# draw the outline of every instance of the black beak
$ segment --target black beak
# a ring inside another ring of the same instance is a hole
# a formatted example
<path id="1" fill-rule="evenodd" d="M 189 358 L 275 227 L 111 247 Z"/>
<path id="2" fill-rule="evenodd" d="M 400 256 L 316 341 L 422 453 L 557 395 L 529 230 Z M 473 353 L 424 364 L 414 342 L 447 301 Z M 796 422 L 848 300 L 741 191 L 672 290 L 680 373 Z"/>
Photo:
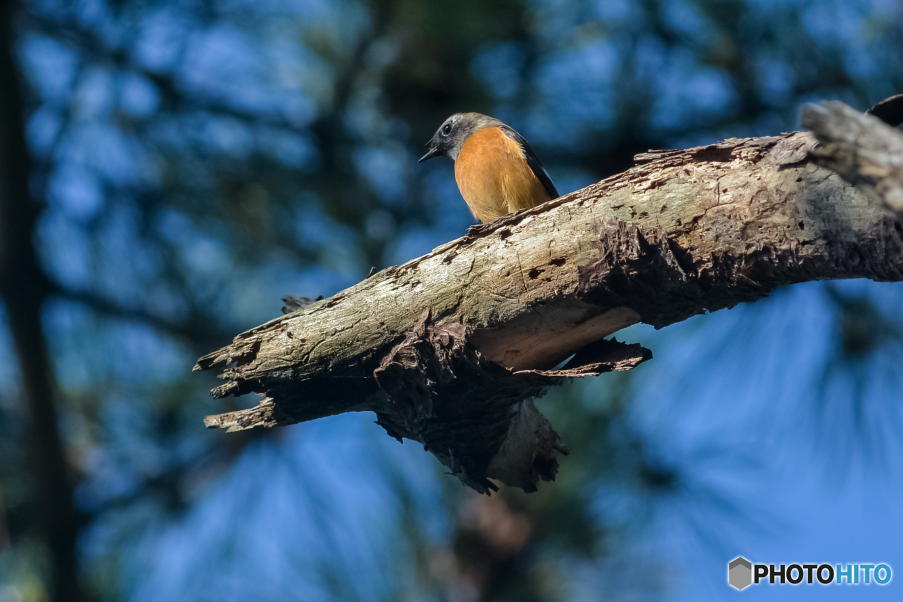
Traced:
<path id="1" fill-rule="evenodd" d="M 422 162 L 427 160 L 442 155 L 441 151 L 438 146 L 431 144 L 428 150 L 418 161 L 418 163 Z"/>

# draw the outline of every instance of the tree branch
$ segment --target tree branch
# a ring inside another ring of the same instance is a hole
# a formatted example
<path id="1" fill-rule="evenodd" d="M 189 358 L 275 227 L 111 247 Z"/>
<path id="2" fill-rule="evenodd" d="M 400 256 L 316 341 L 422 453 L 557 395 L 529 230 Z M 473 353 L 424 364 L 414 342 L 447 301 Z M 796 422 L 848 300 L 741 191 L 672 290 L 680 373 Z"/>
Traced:
<path id="1" fill-rule="evenodd" d="M 862 114 L 839 102 L 831 102 L 805 107 L 803 114 L 803 125 L 815 133 L 822 145 L 813 152 L 816 162 L 835 171 L 852 184 L 860 184 L 875 191 L 895 211 L 903 213 L 903 133 L 891 126 L 903 122 L 903 95 L 898 95 L 885 100 L 869 110 L 871 114 Z"/>
<path id="2" fill-rule="evenodd" d="M 555 452 L 563 449 L 555 432 L 530 401 L 547 387 L 572 378 L 632 368 L 652 355 L 640 347 L 602 339 L 638 321 L 660 327 L 703 313 L 762 298 L 781 285 L 818 279 L 863 277 L 878 280 L 903 280 L 903 229 L 896 214 L 874 195 L 859 190 L 819 164 L 813 155 L 818 143 L 811 134 L 799 132 L 770 137 L 737 139 L 680 151 L 656 151 L 638 155 L 636 167 L 547 203 L 470 229 L 466 235 L 404 265 L 389 267 L 348 289 L 236 336 L 231 344 L 198 359 L 197 370 L 220 366 L 225 383 L 212 391 L 215 397 L 257 392 L 265 398 L 254 408 L 208 417 L 206 425 L 234 430 L 287 424 L 348 411 L 373 411 L 388 434 L 420 441 L 467 484 L 482 492 L 493 488 L 491 478 L 532 491 L 540 479 L 553 479 L 557 467 Z"/>

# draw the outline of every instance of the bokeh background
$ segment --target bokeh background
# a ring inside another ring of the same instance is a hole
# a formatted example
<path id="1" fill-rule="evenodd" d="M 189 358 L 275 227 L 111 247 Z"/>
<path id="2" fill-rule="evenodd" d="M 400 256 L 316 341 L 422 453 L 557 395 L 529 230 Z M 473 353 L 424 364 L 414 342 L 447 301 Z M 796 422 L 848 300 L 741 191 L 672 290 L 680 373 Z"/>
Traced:
<path id="1" fill-rule="evenodd" d="M 194 358 L 278 313 L 281 295 L 331 295 L 378 267 L 403 262 L 463 233 L 472 220 L 454 185 L 450 161 L 415 162 L 435 127 L 454 110 L 477 110 L 498 116 L 526 134 L 563 193 L 628 167 L 636 152 L 795 129 L 803 102 L 839 98 L 860 109 L 903 89 L 903 7 L 897 0 L 501 0 L 497 2 L 389 0 L 33 0 L 2 3 L 0 75 L 0 600 L 304 600 L 524 600 L 729 600 L 738 595 L 725 584 L 726 561 L 739 554 L 763 562 L 891 562 L 901 574 L 888 587 L 755 587 L 742 594 L 749 600 L 900 600 L 903 577 L 902 285 L 859 281 L 812 283 L 784 289 L 760 302 L 692 319 L 660 331 L 637 326 L 622 335 L 654 349 L 656 359 L 627 374 L 595 378 L 552 391 L 538 402 L 571 448 L 557 480 L 531 496 L 509 489 L 483 498 L 465 489 L 416 443 L 398 444 L 362 413 L 272 431 L 232 434 L 204 431 L 201 417 L 252 402 L 210 400 L 211 375 L 190 373 Z"/>

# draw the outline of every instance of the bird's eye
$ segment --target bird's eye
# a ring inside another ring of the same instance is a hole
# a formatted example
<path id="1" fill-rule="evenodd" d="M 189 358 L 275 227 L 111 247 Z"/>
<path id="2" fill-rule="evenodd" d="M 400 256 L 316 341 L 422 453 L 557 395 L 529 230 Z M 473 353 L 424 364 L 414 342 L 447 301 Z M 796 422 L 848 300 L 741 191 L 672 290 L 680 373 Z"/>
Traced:
<path id="1" fill-rule="evenodd" d="M 441 128 L 441 133 L 446 136 L 450 134 L 451 130 L 452 129 L 450 124 L 446 124 Z"/>

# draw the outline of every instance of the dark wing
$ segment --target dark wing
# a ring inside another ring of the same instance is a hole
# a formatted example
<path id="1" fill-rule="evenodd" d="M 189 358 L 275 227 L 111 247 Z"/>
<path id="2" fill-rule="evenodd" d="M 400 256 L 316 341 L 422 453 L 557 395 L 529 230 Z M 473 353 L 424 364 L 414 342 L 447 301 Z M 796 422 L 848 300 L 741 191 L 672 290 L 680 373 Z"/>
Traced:
<path id="1" fill-rule="evenodd" d="M 557 198 L 559 195 L 550 177 L 543 167 L 539 159 L 527 142 L 525 138 L 512 128 L 506 125 L 499 126 L 505 134 L 517 142 L 523 150 L 529 166 L 541 183 L 551 199 Z"/>
<path id="2" fill-rule="evenodd" d="M 903 124 L 903 94 L 898 94 L 882 101 L 869 109 L 867 113 L 875 116 L 891 126 L 898 126 Z"/>

